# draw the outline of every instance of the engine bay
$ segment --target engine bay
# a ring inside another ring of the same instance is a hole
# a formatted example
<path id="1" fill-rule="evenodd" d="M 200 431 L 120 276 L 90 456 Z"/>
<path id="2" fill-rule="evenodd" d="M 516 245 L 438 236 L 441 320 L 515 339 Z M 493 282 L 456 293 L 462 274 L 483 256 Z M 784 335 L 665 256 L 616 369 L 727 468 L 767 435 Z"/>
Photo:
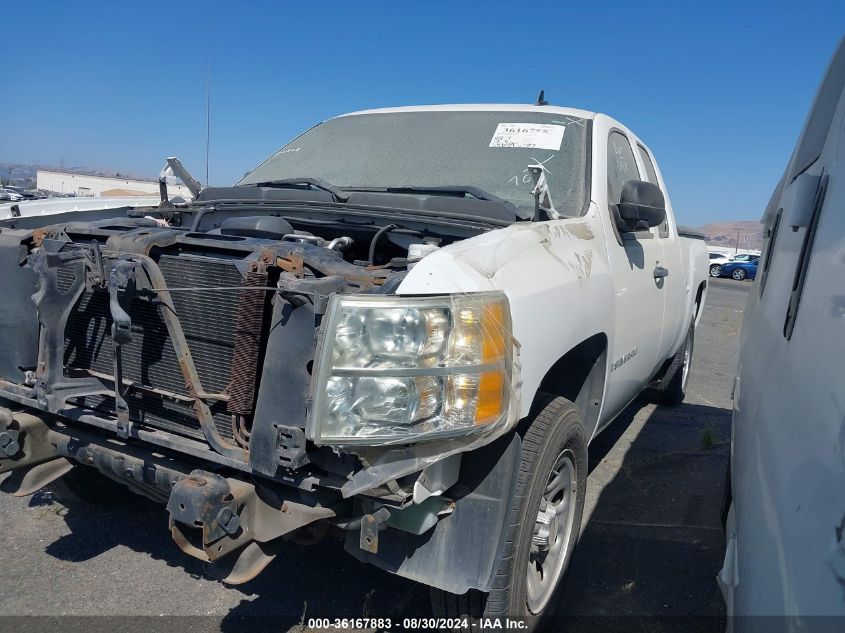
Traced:
<path id="1" fill-rule="evenodd" d="M 6 298 L 15 308 L 17 324 L 0 335 L 7 353 L 0 360 L 0 381 L 7 386 L 1 395 L 54 414 L 111 429 L 121 437 L 137 437 L 196 454 L 206 454 L 210 446 L 220 463 L 274 477 L 281 468 L 299 468 L 320 455 L 310 455 L 304 435 L 317 333 L 331 297 L 338 294 L 393 294 L 410 268 L 423 257 L 448 244 L 491 228 L 457 219 L 350 206 L 341 214 L 331 207 L 284 205 L 218 199 L 152 208 L 137 208 L 88 221 L 76 221 L 72 214 L 51 226 L 29 229 L 11 222 L 0 231 L 0 273 L 8 282 Z M 322 470 L 332 469 L 334 458 L 323 461 Z"/>

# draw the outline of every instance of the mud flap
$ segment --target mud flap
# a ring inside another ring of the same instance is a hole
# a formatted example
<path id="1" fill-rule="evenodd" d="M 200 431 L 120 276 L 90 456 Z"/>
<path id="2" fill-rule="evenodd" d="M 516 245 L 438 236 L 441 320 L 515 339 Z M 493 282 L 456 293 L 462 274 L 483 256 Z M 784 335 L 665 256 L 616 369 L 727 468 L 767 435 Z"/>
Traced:
<path id="1" fill-rule="evenodd" d="M 465 594 L 470 588 L 489 592 L 494 582 L 498 562 L 506 543 L 506 526 L 518 475 L 522 449 L 520 436 L 510 433 L 484 447 L 462 455 L 460 480 L 445 493 L 454 504 L 452 512 L 424 533 L 418 534 L 399 529 L 389 529 L 378 533 L 378 540 L 367 543 L 361 535 L 372 537 L 372 532 L 365 534 L 363 521 L 361 534 L 348 531 L 344 547 L 345 551 L 357 559 L 403 577 L 455 594 Z M 399 513 L 393 513 L 398 520 Z"/>

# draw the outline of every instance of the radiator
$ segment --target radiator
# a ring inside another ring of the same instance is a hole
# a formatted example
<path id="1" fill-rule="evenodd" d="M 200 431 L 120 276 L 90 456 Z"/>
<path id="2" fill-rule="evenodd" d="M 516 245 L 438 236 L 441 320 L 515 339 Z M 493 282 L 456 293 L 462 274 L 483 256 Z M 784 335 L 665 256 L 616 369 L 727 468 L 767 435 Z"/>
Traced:
<path id="1" fill-rule="evenodd" d="M 253 291 L 174 291 L 171 296 L 204 391 L 208 393 L 229 393 L 234 386 L 240 400 L 238 412 L 251 409 L 252 402 L 245 402 L 244 392 L 253 401 L 260 356 L 254 353 L 255 339 L 259 337 L 269 310 L 267 294 Z M 136 297 L 128 310 L 132 321 L 132 342 L 121 348 L 123 379 L 140 385 L 126 396 L 131 420 L 198 439 L 204 437 L 191 402 L 164 397 L 152 390 L 185 397 L 189 395 L 175 352 L 160 312 L 163 308 Z M 64 360 L 67 370 L 86 370 L 113 377 L 113 350 L 108 292 L 102 291 L 86 292 L 82 296 L 67 323 Z M 239 287 L 251 282 L 256 285 L 266 285 L 266 278 L 257 283 L 252 278 L 246 282 L 233 264 L 224 260 L 188 255 L 172 255 L 162 254 L 158 262 L 169 288 Z M 231 408 L 223 400 L 210 404 L 216 426 L 221 436 L 231 441 L 233 433 Z M 113 397 L 89 396 L 74 403 L 112 417 L 116 415 Z M 254 328 L 252 346 L 246 353 L 235 354 L 236 342 L 244 346 L 243 323 Z M 236 362 L 236 385 L 231 385 L 233 358 Z"/>

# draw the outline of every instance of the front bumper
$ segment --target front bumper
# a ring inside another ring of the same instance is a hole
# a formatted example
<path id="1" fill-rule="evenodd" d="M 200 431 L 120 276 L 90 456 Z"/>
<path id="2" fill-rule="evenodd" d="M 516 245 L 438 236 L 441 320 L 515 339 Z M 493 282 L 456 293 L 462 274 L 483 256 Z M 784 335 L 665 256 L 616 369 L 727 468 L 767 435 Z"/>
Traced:
<path id="1" fill-rule="evenodd" d="M 438 491 L 418 503 L 411 499 L 393 506 L 367 496 L 345 499 L 338 488 L 329 488 L 309 480 L 285 482 L 255 477 L 202 460 L 188 461 L 185 455 L 75 426 L 60 417 L 43 412 L 0 407 L 0 474 L 9 473 L 0 486 L 4 492 L 18 496 L 30 495 L 76 468 L 92 467 L 136 492 L 168 505 L 170 534 L 183 552 L 207 562 L 207 570 L 218 579 L 234 585 L 254 578 L 278 553 L 280 544 L 289 539 L 306 545 L 319 541 L 331 525 L 346 531 L 345 550 L 358 559 L 395 574 L 459 595 L 474 589 L 490 591 L 507 532 L 505 528 L 520 464 L 521 444 L 518 434 L 509 434 L 461 457 L 459 480 L 450 486 L 451 478 L 437 483 L 436 465 L 421 472 L 416 484 Z"/>
<path id="2" fill-rule="evenodd" d="M 219 473 L 198 469 L 189 463 L 162 453 L 152 452 L 120 440 L 110 439 L 68 425 L 56 417 L 0 407 L 0 473 L 11 473 L 2 483 L 3 491 L 20 497 L 32 494 L 78 467 L 93 467 L 105 476 L 118 481 L 137 493 L 168 505 L 170 532 L 175 542 L 184 552 L 209 563 L 209 571 L 221 580 L 235 585 L 252 579 L 275 557 L 278 542 L 307 526 L 334 517 L 343 503 L 338 495 L 316 489 L 311 493 L 289 486 L 269 487 L 234 476 L 221 469 Z"/>

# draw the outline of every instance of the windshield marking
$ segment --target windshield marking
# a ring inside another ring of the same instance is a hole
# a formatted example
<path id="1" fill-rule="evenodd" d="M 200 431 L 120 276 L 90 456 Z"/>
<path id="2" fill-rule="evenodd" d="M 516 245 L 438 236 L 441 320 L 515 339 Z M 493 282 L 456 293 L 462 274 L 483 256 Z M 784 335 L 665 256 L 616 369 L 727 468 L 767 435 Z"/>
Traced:
<path id="1" fill-rule="evenodd" d="M 584 127 L 585 125 L 585 120 L 566 116 L 567 121 L 552 120 L 551 122 L 562 125 L 575 124 Z"/>
<path id="2" fill-rule="evenodd" d="M 489 144 L 489 148 L 533 148 L 560 151 L 566 126 L 562 125 L 535 123 L 499 123 Z"/>
<path id="3" fill-rule="evenodd" d="M 553 175 L 553 172 L 546 167 L 545 164 L 557 156 L 557 154 L 553 154 L 543 161 L 540 161 L 532 156 L 531 159 L 533 162 L 532 164 L 540 167 L 546 172 Z M 528 184 L 533 182 L 529 172 L 528 166 L 522 171 L 523 175 L 521 179 L 523 184 Z M 506 181 L 510 182 L 513 181 L 515 186 L 519 188 L 520 180 L 519 174 L 511 177 Z"/>

